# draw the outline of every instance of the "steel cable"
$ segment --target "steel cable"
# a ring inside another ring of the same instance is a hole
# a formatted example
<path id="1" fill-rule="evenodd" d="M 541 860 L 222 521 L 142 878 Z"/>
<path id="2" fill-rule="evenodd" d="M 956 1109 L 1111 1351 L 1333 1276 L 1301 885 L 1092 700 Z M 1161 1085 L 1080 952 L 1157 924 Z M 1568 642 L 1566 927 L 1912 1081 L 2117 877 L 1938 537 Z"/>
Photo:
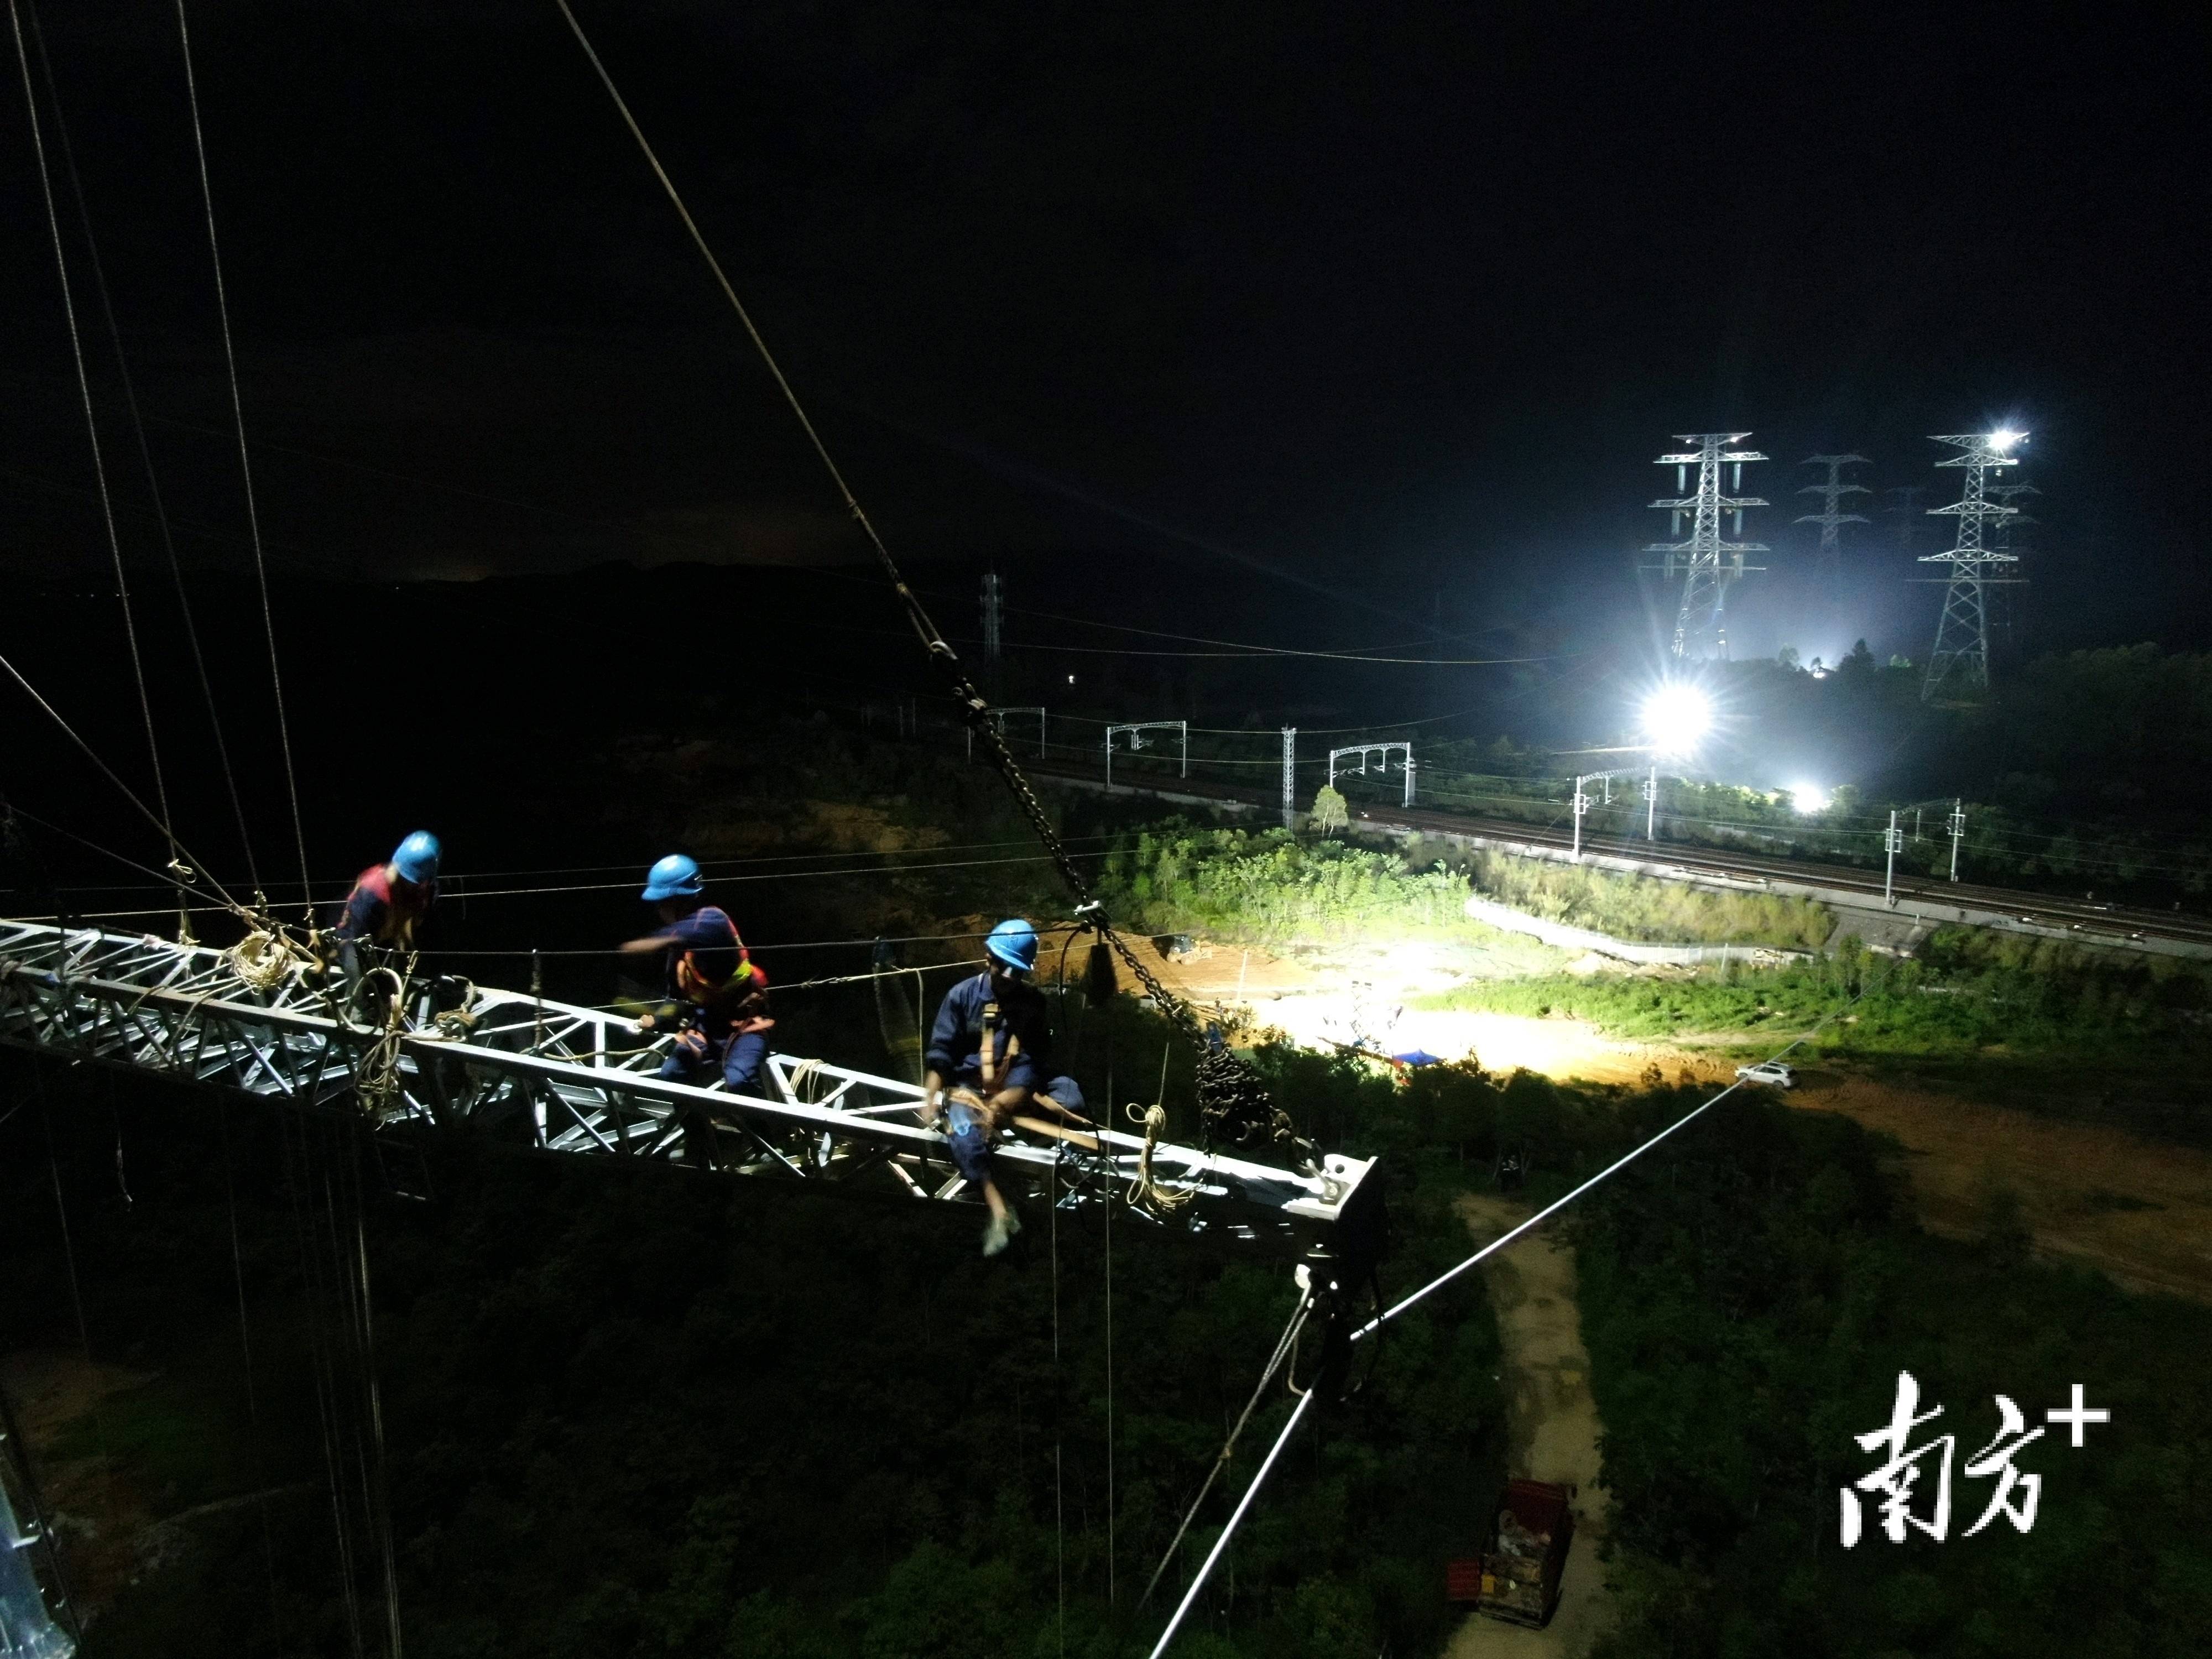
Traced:
<path id="1" fill-rule="evenodd" d="M 132 605 L 115 519 L 47 157 L 17 0 L 9 0 L 11 27 L 17 53 L 41 192 L 50 230 L 68 332 L 100 502 L 102 520 L 115 574 L 129 651 L 149 752 L 161 827 L 168 846 L 171 866 L 178 877 L 179 927 L 184 938 L 190 938 L 189 920 L 183 905 L 182 887 L 188 877 L 173 831 Z"/>
<path id="2" fill-rule="evenodd" d="M 113 306 L 67 124 L 62 112 L 58 84 L 45 42 L 35 0 L 23 0 L 54 118 L 57 137 L 83 234 L 90 268 L 117 367 L 119 381 L 177 596 L 198 680 L 207 711 L 252 885 L 258 890 L 260 883 L 241 800 L 175 544 Z"/>
<path id="3" fill-rule="evenodd" d="M 1242 1140 L 1261 1121 L 1279 1136 L 1286 1135 L 1287 1119 L 1270 1103 L 1256 1073 L 1224 1048 L 1210 1048 L 1190 1010 L 1157 978 L 1115 930 L 1108 924 L 991 714 L 991 705 L 968 677 L 854 493 L 616 84 L 566 0 L 554 1 L 830 478 L 905 609 L 909 624 L 931 661 L 945 674 L 972 731 L 1016 796 L 1018 805 L 1079 902 L 1079 911 L 1143 985 L 1158 1009 L 1201 1051 L 1200 1081 L 1201 1110 L 1212 1124 L 1240 1128 Z"/>
<path id="4" fill-rule="evenodd" d="M 304 892 L 312 887 L 282 679 L 257 501 L 254 495 L 235 354 L 220 252 L 209 170 L 184 0 L 175 0 L 179 40 L 224 352 L 250 533 L 269 659 L 282 755 Z M 313 921 L 311 909 L 306 921 L 312 932 Z"/>

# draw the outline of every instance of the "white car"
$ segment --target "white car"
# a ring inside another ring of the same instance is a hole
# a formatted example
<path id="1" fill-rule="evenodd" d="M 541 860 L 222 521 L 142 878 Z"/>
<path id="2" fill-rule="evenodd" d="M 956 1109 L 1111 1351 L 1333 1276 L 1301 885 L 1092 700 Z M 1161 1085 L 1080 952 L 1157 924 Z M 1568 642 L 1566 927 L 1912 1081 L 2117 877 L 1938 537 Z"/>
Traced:
<path id="1" fill-rule="evenodd" d="M 1739 1066 L 1735 1073 L 1738 1081 L 1784 1089 L 1796 1087 L 1795 1072 L 1790 1066 L 1778 1061 L 1767 1061 Z"/>

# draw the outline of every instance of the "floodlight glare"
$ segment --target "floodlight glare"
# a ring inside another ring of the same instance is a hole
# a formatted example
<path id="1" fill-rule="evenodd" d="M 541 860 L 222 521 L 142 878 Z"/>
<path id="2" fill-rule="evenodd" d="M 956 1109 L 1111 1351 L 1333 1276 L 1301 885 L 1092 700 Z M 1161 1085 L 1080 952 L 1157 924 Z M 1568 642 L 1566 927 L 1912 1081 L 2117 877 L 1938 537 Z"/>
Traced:
<path id="1" fill-rule="evenodd" d="M 1802 814 L 1817 813 L 1825 811 L 1830 804 L 1829 794 L 1820 787 L 1810 783 L 1797 783 L 1787 787 L 1786 793 L 1790 795 L 1794 810 Z"/>
<path id="2" fill-rule="evenodd" d="M 1662 685 L 1646 698 L 1642 709 L 1644 732 L 1654 748 L 1663 753 L 1678 754 L 1691 750 L 1711 726 L 1711 708 L 1708 697 L 1696 687 L 1680 683 Z"/>
<path id="3" fill-rule="evenodd" d="M 1989 440 L 1990 447 L 1999 453 L 2007 450 L 2025 440 L 2028 434 L 2005 428 L 2000 428 L 1991 434 Z"/>

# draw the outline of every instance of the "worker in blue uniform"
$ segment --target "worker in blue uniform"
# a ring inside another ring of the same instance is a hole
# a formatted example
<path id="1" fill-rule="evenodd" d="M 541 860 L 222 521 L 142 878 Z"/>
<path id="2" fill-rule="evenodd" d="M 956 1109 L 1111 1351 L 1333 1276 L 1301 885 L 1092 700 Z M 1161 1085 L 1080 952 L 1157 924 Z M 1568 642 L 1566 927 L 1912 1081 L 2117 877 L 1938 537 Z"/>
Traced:
<path id="1" fill-rule="evenodd" d="M 988 964 L 983 972 L 954 985 L 943 999 L 927 1047 L 921 1121 L 929 1127 L 945 1116 L 948 1142 L 956 1167 L 981 1194 L 990 1211 L 982 1253 L 995 1256 L 1020 1230 L 1020 1222 L 993 1178 L 988 1149 L 994 1134 L 1052 1075 L 1049 1066 L 1052 1040 L 1045 998 L 1027 977 L 1035 966 L 1038 946 L 1037 932 L 1026 920 L 1011 919 L 1000 922 L 985 939 Z"/>
<path id="2" fill-rule="evenodd" d="M 357 878 L 332 932 L 341 969 L 349 984 L 360 980 L 362 948 L 404 953 L 415 948 L 416 933 L 434 903 L 441 845 L 435 835 L 419 830 L 405 836 L 387 862 L 368 867 Z"/>
<path id="3" fill-rule="evenodd" d="M 662 928 L 619 947 L 625 954 L 661 954 L 665 961 L 665 1000 L 660 1008 L 639 1018 L 641 1030 L 674 1030 L 676 1042 L 658 1073 L 665 1080 L 699 1083 L 718 1068 L 725 1087 L 734 1092 L 751 1092 L 758 1086 L 769 1054 L 769 1016 L 767 973 L 751 960 L 736 924 L 725 911 L 704 901 L 702 875 L 695 860 L 672 854 L 653 865 L 641 897 L 655 906 Z M 685 1155 L 690 1161 L 712 1168 L 715 1164 L 714 1125 L 702 1108 L 684 1112 Z"/>

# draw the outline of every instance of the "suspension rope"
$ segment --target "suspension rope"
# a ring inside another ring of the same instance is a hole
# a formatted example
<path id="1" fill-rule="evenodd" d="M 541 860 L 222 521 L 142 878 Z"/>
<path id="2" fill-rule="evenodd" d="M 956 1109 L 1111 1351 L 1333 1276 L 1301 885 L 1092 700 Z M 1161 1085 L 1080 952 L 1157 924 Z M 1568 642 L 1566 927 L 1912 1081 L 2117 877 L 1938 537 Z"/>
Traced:
<path id="1" fill-rule="evenodd" d="M 23 0 L 53 116 L 56 133 L 85 240 L 89 266 L 118 369 L 119 381 L 177 597 L 198 679 L 208 714 L 252 887 L 261 885 L 235 775 L 159 481 L 98 245 L 35 1 Z"/>
<path id="2" fill-rule="evenodd" d="M 1271 1103 L 1256 1073 L 1224 1047 L 1209 1046 L 1191 1009 L 1165 987 L 1109 922 L 1017 761 L 986 697 L 972 683 L 855 495 L 567 0 L 554 1 L 822 464 L 905 610 L 908 621 L 929 659 L 943 672 L 976 739 L 1012 789 L 1021 811 L 1079 902 L 1079 912 L 1135 975 L 1159 1011 L 1201 1052 L 1199 1082 L 1202 1117 L 1208 1130 L 1221 1130 L 1241 1143 L 1263 1127 L 1281 1139 L 1295 1138 L 1289 1119 Z"/>
<path id="3" fill-rule="evenodd" d="M 149 809 L 4 655 L 0 655 L 0 669 L 4 669 L 95 767 L 163 836 L 171 848 L 173 854 L 185 867 L 180 881 L 186 884 L 205 871 L 169 830 L 163 819 Z M 224 904 L 241 915 L 248 914 L 210 875 L 205 878 Z"/>
<path id="4" fill-rule="evenodd" d="M 252 545 L 270 665 L 282 754 L 304 894 L 312 885 L 281 674 L 260 523 L 253 488 L 235 352 L 228 311 L 185 2 L 175 0 L 179 39 L 209 244 Z M 313 930 L 312 906 L 307 908 L 307 925 Z"/>
<path id="5" fill-rule="evenodd" d="M 1054 1384 L 1056 1620 L 1059 1653 L 1065 1655 L 1066 1595 L 1062 1416 L 1064 1406 L 1060 1374 L 1060 1292 L 1057 1243 L 1058 1214 L 1057 1182 L 1059 1159 L 1055 1157 L 1048 1170 L 1049 1226 Z"/>
<path id="6" fill-rule="evenodd" d="M 1226 1468 L 1243 1430 L 1276 1375 L 1293 1351 L 1300 1332 L 1313 1310 L 1311 1292 L 1304 1291 L 1250 1397 L 1212 1465 L 1138 1603 L 1139 1610 L 1147 1603 L 1170 1565 L 1175 1560 L 1182 1540 L 1222 1471 Z"/>
<path id="7" fill-rule="evenodd" d="M 15 804 L 5 803 L 6 814 L 21 818 L 138 871 L 158 877 L 162 873 L 46 819 Z M 217 914 L 229 909 L 213 896 L 188 884 L 187 892 L 208 902 L 204 908 Z M 135 911 L 87 912 L 83 915 L 112 917 L 133 917 L 167 914 L 164 911 L 138 910 Z M 88 891 L 118 890 L 104 888 L 86 889 L 73 886 L 62 890 L 75 894 Z M 166 878 L 158 884 L 165 888 L 172 884 Z M 204 873 L 196 870 L 196 876 Z"/>
<path id="8" fill-rule="evenodd" d="M 238 1315 L 245 1388 L 252 1435 L 249 1453 L 258 1490 L 263 1487 L 262 1443 L 243 1269 L 231 1146 L 228 1137 L 227 1090 L 215 1090 Z M 269 1593 L 271 1628 L 281 1649 L 283 1639 L 266 1491 L 259 1490 L 258 1504 Z"/>
<path id="9" fill-rule="evenodd" d="M 180 938 L 190 940 L 190 925 L 182 889 L 190 874 L 174 836 L 134 614 L 107 477 L 45 143 L 17 0 L 9 0 L 11 27 L 16 50 L 43 200 L 48 221 L 63 304 L 100 499 L 103 525 L 115 574 L 160 811 L 158 822 L 168 846 L 170 866 L 176 876 Z"/>
<path id="10" fill-rule="evenodd" d="M 1380 1327 L 1578 1199 L 1744 1086 L 1739 1079 L 1534 1216 L 1406 1297 L 1351 1334 L 1353 1342 L 1380 1331 Z M 1298 1403 L 1152 1652 L 1151 1659 L 1162 1656 L 1314 1396 L 1311 1389 L 1301 1394 Z M 1805 1044 L 1860 1000 L 1863 989 L 1770 1056 L 1770 1064 Z"/>

